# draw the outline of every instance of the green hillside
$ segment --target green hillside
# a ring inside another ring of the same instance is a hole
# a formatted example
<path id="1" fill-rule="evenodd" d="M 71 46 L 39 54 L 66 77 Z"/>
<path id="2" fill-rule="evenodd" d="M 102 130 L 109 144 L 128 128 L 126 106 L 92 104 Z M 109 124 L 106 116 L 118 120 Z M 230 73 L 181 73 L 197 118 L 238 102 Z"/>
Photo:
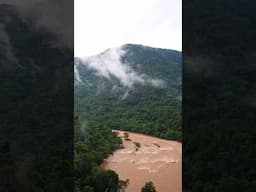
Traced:
<path id="1" fill-rule="evenodd" d="M 75 63 L 78 77 L 75 81 L 75 115 L 80 117 L 80 120 L 86 124 L 91 123 L 100 124 L 105 127 L 127 130 L 144 133 L 168 139 L 177 140 L 181 140 L 181 53 L 177 51 L 153 48 L 140 45 L 134 45 L 128 44 L 121 47 L 122 55 L 116 59 L 116 53 L 109 49 L 99 55 L 83 59 L 75 58 Z M 112 68 L 108 68 L 108 66 L 119 69 L 117 74 Z M 117 61 L 119 65 L 112 63 Z M 125 73 L 121 71 L 124 67 Z M 103 70 L 104 74 L 100 74 Z M 99 67 L 94 68 L 94 65 Z M 124 81 L 128 79 L 128 82 Z"/>

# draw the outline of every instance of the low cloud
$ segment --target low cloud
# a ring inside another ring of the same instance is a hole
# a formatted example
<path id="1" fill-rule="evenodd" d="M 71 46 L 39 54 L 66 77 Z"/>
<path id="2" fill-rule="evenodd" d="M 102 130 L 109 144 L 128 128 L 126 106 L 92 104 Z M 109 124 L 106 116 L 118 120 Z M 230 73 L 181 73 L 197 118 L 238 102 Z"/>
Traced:
<path id="1" fill-rule="evenodd" d="M 13 50 L 8 33 L 6 32 L 5 28 L 1 23 L 0 25 L 0 52 L 1 59 L 0 72 L 2 72 L 2 70 L 6 70 L 14 65 L 17 65 L 17 59 L 13 53 Z"/>
<path id="2" fill-rule="evenodd" d="M 14 6 L 19 13 L 22 19 L 28 19 L 32 21 L 37 28 L 43 28 L 47 30 L 53 34 L 56 34 L 59 40 L 56 45 L 59 46 L 69 47 L 69 48 L 73 49 L 74 39 L 74 26 L 73 28 L 74 20 L 74 2 L 69 0 L 0 0 L 0 4 L 8 4 Z"/>
<path id="3" fill-rule="evenodd" d="M 75 83 L 82 83 L 82 81 L 80 77 L 79 72 L 78 70 L 76 61 L 73 62 L 75 62 L 74 65 L 74 73 Z"/>
<path id="4" fill-rule="evenodd" d="M 186 74 L 196 76 L 202 76 L 210 78 L 214 78 L 218 75 L 219 75 L 221 71 L 218 70 L 217 61 L 212 58 L 199 56 L 186 56 L 183 60 L 183 70 Z"/>
<path id="5" fill-rule="evenodd" d="M 119 48 L 115 48 L 109 49 L 103 53 L 99 55 L 86 58 L 82 59 L 83 60 L 83 64 L 87 65 L 88 67 L 95 70 L 97 74 L 97 75 L 105 77 L 109 79 L 113 76 L 114 77 L 118 79 L 122 85 L 128 88 L 132 88 L 135 84 L 147 85 L 151 85 L 156 87 L 160 87 L 164 86 L 164 82 L 161 80 L 152 78 L 145 74 L 140 74 L 133 70 L 128 64 L 122 63 L 122 57 L 127 53 L 121 48 L 123 47 L 117 47 Z"/>

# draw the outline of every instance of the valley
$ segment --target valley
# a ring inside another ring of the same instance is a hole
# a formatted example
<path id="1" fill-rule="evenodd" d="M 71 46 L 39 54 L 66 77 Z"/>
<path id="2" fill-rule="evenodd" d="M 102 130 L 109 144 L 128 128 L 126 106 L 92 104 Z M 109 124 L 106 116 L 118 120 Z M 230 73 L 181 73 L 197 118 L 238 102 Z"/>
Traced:
<path id="1" fill-rule="evenodd" d="M 82 58 L 75 58 L 74 73 L 74 106 L 75 122 L 74 126 L 75 138 L 75 192 L 96 192 L 113 191 L 138 192 L 151 181 L 157 192 L 181 192 L 181 169 L 182 163 L 181 156 L 182 152 L 181 147 L 182 136 L 181 125 L 181 89 L 182 85 L 181 78 L 181 52 L 177 51 L 132 44 L 126 44 L 119 47 L 107 49 L 103 52 L 93 56 Z"/>

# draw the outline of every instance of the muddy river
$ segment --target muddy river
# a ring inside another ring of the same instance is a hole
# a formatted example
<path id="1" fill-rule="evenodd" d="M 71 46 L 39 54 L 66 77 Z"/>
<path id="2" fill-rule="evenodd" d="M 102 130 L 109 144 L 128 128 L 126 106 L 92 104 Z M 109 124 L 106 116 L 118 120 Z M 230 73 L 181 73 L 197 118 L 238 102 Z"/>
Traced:
<path id="1" fill-rule="evenodd" d="M 141 134 L 134 133 L 125 131 L 129 134 L 129 140 L 124 139 L 124 131 L 112 130 L 119 133 L 118 134 L 122 139 L 124 148 L 116 151 L 106 159 L 102 165 L 102 168 L 106 169 L 110 169 L 116 171 L 121 179 L 124 180 L 129 179 L 129 185 L 125 192 L 140 192 L 142 187 L 144 186 L 147 181 L 152 181 L 157 191 L 158 192 L 182 192 L 182 164 L 181 160 L 182 156 L 182 147 L 181 143 L 173 141 L 166 140 Z"/>

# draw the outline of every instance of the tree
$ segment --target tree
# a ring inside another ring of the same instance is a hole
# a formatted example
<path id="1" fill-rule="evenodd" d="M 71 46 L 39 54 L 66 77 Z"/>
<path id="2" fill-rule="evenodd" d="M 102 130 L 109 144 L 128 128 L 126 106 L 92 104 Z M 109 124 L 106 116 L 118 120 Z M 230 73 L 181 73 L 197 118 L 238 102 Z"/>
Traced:
<path id="1" fill-rule="evenodd" d="M 95 192 L 103 192 L 107 191 L 110 192 L 114 192 L 118 191 L 119 185 L 119 178 L 117 174 L 113 171 L 111 170 L 107 170 L 105 171 L 100 171 L 96 176 L 94 186 Z"/>
<path id="2" fill-rule="evenodd" d="M 150 182 L 146 182 L 145 186 L 141 189 L 141 192 L 157 192 L 153 184 L 153 182 L 149 181 Z"/>
<path id="3" fill-rule="evenodd" d="M 85 186 L 84 188 L 83 186 L 82 192 L 94 192 L 93 188 L 89 186 Z"/>
<path id="4" fill-rule="evenodd" d="M 119 181 L 119 187 L 118 192 L 125 192 L 125 190 L 128 186 L 129 182 L 129 179 L 124 180 L 126 181 L 120 180 Z"/>
<path id="5" fill-rule="evenodd" d="M 125 140 L 129 140 L 129 133 L 125 132 L 124 134 L 124 138 Z"/>

